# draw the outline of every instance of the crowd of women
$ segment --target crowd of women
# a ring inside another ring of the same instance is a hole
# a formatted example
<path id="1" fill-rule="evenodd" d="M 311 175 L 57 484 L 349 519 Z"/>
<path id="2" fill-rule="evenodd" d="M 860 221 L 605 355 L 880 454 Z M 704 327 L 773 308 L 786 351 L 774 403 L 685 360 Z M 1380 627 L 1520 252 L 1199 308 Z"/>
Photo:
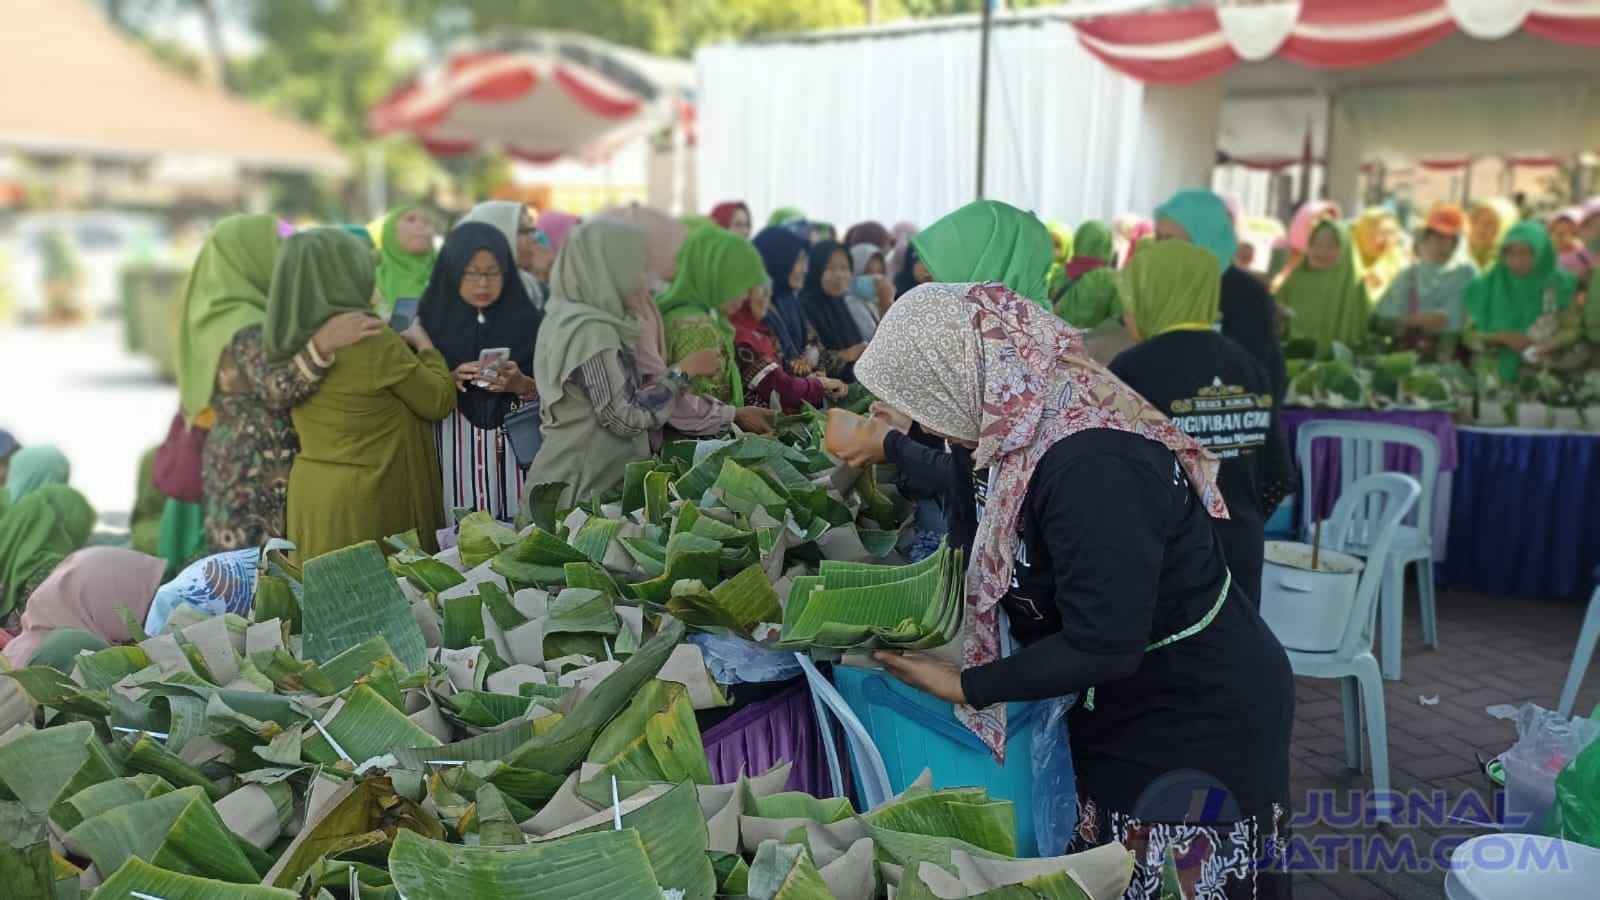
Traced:
<path id="1" fill-rule="evenodd" d="M 703 220 L 630 204 L 580 218 L 501 201 L 482 203 L 440 236 L 429 210 L 403 206 L 373 225 L 295 228 L 269 215 L 230 216 L 212 230 L 183 290 L 179 340 L 180 413 L 166 444 L 144 460 L 130 548 L 89 546 L 95 518 L 58 453 L 0 438 L 0 614 L 9 615 L 11 663 L 63 658 L 157 622 L 180 599 L 218 611 L 248 609 L 247 570 L 267 540 L 287 537 L 299 559 L 411 530 L 429 551 L 449 539 L 457 510 L 480 510 L 513 522 L 536 484 L 561 483 L 566 507 L 617 493 L 626 463 L 646 458 L 669 437 L 769 432 L 774 413 L 842 399 L 857 382 L 879 402 L 834 448 L 847 464 L 894 463 L 903 493 L 918 500 L 918 531 L 969 548 L 968 618 L 961 669 L 915 655 L 881 660 L 896 675 L 957 705 L 963 722 L 998 748 L 1006 702 L 1078 695 L 1068 729 L 1079 779 L 1082 847 L 1118 840 L 1139 851 L 1131 897 L 1155 896 L 1166 849 L 1205 843 L 1204 896 L 1271 896 L 1286 890 L 1287 876 L 1268 863 L 1284 829 L 1293 691 L 1285 655 L 1258 615 L 1264 522 L 1295 480 L 1278 418 L 1286 383 L 1281 337 L 1358 344 L 1377 329 L 1421 346 L 1474 330 L 1512 375 L 1538 316 L 1579 301 L 1600 247 L 1600 201 L 1540 224 L 1498 203 L 1432 209 L 1412 246 L 1390 213 L 1369 210 L 1347 228 L 1333 204 L 1310 204 L 1293 219 L 1269 273 L 1254 272 L 1239 217 L 1210 190 L 1174 195 L 1147 219 L 1062 227 L 995 200 L 970 203 L 925 228 L 863 221 L 842 234 L 794 209 L 775 210 L 759 232 L 745 203 L 721 203 Z M 1199 772 L 1230 799 L 1205 823 L 1151 799 L 1154 784 L 1171 772 Z M 1020 649 L 1001 655 L 1005 627 Z"/>

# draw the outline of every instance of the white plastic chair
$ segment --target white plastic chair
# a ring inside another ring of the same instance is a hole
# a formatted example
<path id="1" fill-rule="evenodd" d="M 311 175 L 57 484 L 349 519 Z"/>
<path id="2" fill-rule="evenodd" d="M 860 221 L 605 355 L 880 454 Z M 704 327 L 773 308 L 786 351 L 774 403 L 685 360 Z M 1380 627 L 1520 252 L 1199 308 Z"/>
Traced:
<path id="1" fill-rule="evenodd" d="M 1400 526 L 1388 562 L 1395 578 L 1386 579 L 1381 601 L 1382 634 L 1381 649 L 1383 677 L 1397 681 L 1402 675 L 1402 625 L 1404 616 L 1405 568 L 1414 562 L 1420 564 L 1418 582 L 1424 644 L 1437 650 L 1438 642 L 1433 559 L 1432 518 L 1440 458 L 1439 445 L 1433 434 L 1409 427 L 1350 421 L 1316 421 L 1303 424 L 1298 431 L 1296 452 L 1302 480 L 1300 499 L 1302 540 L 1310 542 L 1313 537 L 1316 482 L 1312 463 L 1314 445 L 1318 439 L 1339 441 L 1339 493 L 1341 498 L 1354 483 L 1370 475 L 1384 472 L 1384 446 L 1394 444 L 1414 448 L 1422 459 L 1417 479 L 1422 493 L 1414 511 Z M 1368 516 L 1357 511 L 1344 552 L 1367 558 Z"/>
<path id="2" fill-rule="evenodd" d="M 1557 709 L 1562 717 L 1571 717 L 1576 700 L 1576 696 L 1600 638 L 1600 585 L 1597 585 L 1591 596 L 1570 667 L 1561 694 Z"/>
<path id="3" fill-rule="evenodd" d="M 850 753 L 857 764 L 857 788 L 865 811 L 880 806 L 893 796 L 885 761 L 865 727 L 833 685 L 804 653 L 795 653 L 796 657 L 804 672 L 812 693 L 813 705 L 828 764 L 834 797 L 844 794 L 842 771 L 829 714 L 837 718 L 844 730 Z"/>
<path id="4" fill-rule="evenodd" d="M 1401 521 L 1417 502 L 1421 489 L 1415 478 L 1395 473 L 1372 474 L 1346 487 L 1322 531 L 1323 545 L 1331 550 L 1353 555 L 1357 545 L 1365 550 L 1366 562 L 1356 587 L 1356 596 L 1347 627 L 1337 649 L 1326 653 L 1286 649 L 1295 676 L 1341 679 L 1347 765 L 1361 770 L 1361 732 L 1364 719 L 1370 750 L 1373 787 L 1378 801 L 1377 819 L 1390 821 L 1387 796 L 1390 788 L 1383 678 L 1372 651 L 1378 595 L 1387 582 L 1393 580 L 1395 569 L 1389 565 L 1392 549 L 1401 531 Z M 1263 591 L 1272 589 L 1269 579 L 1264 581 Z M 1352 534 L 1368 540 L 1351 541 Z"/>

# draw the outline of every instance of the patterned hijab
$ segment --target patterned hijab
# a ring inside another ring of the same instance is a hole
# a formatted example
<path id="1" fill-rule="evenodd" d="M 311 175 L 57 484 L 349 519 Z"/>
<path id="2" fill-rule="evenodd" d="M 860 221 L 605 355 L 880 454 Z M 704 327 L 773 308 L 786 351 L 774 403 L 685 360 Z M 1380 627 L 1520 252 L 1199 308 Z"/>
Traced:
<path id="1" fill-rule="evenodd" d="M 1137 434 L 1171 448 L 1212 518 L 1228 518 L 1217 480 L 1218 460 L 1101 365 L 1084 355 L 1081 334 L 1000 284 L 929 283 L 913 289 L 891 307 L 855 368 L 857 378 L 867 389 L 932 431 L 975 444 L 974 466 L 990 468 L 988 499 L 977 531 L 967 577 L 968 632 L 963 652 L 964 669 L 984 665 L 999 658 L 998 603 L 1009 587 L 1019 537 L 1018 520 L 1032 474 L 1047 451 L 1061 439 L 1088 429 L 1113 429 Z M 1005 705 L 980 709 L 959 707 L 957 716 L 1004 761 Z"/>

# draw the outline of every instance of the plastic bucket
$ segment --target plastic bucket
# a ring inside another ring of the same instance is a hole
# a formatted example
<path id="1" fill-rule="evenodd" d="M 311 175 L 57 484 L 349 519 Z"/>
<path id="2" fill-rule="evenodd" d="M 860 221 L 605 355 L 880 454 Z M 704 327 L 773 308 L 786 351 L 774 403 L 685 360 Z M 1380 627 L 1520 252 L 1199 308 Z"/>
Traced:
<path id="1" fill-rule="evenodd" d="M 1339 649 L 1353 612 L 1363 562 L 1356 557 L 1323 549 L 1318 555 L 1318 569 L 1311 570 L 1312 548 L 1310 544 L 1288 541 L 1267 541 L 1265 547 L 1265 558 L 1261 594 L 1261 615 L 1285 648 L 1307 652 L 1329 652 Z"/>
<path id="2" fill-rule="evenodd" d="M 1549 900 L 1595 896 L 1600 877 L 1600 850 L 1545 835 L 1480 835 L 1464 842 L 1453 851 L 1444 887 L 1448 900 Z"/>
<path id="3" fill-rule="evenodd" d="M 892 791 L 899 794 L 926 769 L 931 771 L 934 788 L 983 787 L 995 798 L 1012 801 L 1016 818 L 1018 856 L 1037 856 L 1032 807 L 1031 741 L 1042 704 L 1012 703 L 1007 705 L 1007 749 L 1004 766 L 997 764 L 986 746 L 954 717 L 953 705 L 906 685 L 878 670 L 835 665 L 832 677 L 837 690 L 863 724 L 882 755 Z"/>

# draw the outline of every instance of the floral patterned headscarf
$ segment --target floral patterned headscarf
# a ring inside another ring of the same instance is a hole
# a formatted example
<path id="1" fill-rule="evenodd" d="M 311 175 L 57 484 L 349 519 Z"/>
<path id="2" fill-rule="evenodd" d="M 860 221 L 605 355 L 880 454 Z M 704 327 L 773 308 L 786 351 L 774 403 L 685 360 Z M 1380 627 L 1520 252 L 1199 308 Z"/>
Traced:
<path id="1" fill-rule="evenodd" d="M 1140 435 L 1171 448 L 1212 518 L 1229 516 L 1217 483 L 1218 463 L 1215 457 L 1084 351 L 1081 333 L 999 283 L 925 283 L 908 292 L 891 307 L 855 368 L 856 379 L 871 392 L 934 432 L 977 444 L 973 465 L 990 468 L 988 493 L 967 571 L 966 600 L 969 626 L 963 652 L 963 668 L 981 666 L 999 658 L 998 603 L 1009 588 L 1018 540 L 1018 519 L 1032 474 L 1049 448 L 1067 436 L 1089 429 L 1114 429 Z M 1003 762 L 1006 727 L 1004 703 L 981 709 L 960 707 L 956 714 Z"/>

